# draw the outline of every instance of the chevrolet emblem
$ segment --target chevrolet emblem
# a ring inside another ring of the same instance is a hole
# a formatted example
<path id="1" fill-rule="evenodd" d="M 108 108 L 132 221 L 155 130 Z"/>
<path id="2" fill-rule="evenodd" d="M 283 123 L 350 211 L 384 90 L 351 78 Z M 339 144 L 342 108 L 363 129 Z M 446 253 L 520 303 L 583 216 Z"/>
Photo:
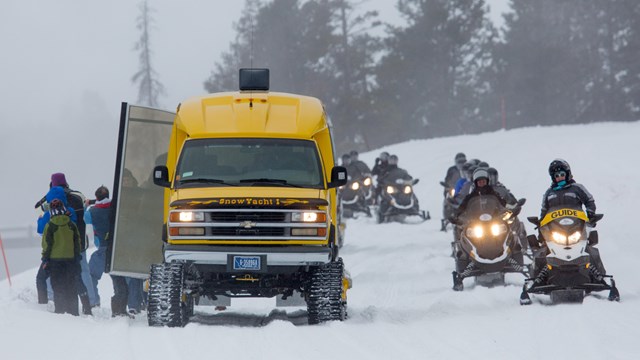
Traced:
<path id="1" fill-rule="evenodd" d="M 246 221 L 240 222 L 239 226 L 242 227 L 246 228 L 244 229 L 249 229 L 256 226 L 257 224 L 258 223 L 254 222 L 248 220 Z"/>

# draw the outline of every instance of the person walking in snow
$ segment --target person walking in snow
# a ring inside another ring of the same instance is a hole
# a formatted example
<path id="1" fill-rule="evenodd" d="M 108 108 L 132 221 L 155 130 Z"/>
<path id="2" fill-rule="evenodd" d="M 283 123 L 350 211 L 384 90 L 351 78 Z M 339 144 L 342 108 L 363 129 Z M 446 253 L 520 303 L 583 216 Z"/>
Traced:
<path id="1" fill-rule="evenodd" d="M 50 187 L 62 187 L 65 194 L 66 202 L 72 220 L 77 226 L 81 237 L 81 258 L 79 262 L 81 269 L 78 279 L 79 283 L 78 288 L 80 298 L 83 308 L 83 314 L 88 315 L 92 314 L 91 307 L 99 305 L 92 288 L 88 264 L 86 258 L 86 251 L 88 244 L 86 238 L 86 226 L 83 218 L 85 197 L 81 192 L 71 189 L 68 184 L 64 173 L 53 173 L 51 177 Z M 49 220 L 49 215 L 46 211 L 43 216 L 38 219 L 38 233 L 41 235 L 45 225 Z M 42 275 L 39 270 L 40 276 L 37 276 L 37 287 L 42 288 Z M 46 303 L 45 296 L 40 297 L 40 289 L 39 291 L 39 303 Z"/>
<path id="2" fill-rule="evenodd" d="M 50 274 L 52 287 L 54 292 L 54 299 L 55 313 L 68 313 L 75 316 L 79 316 L 78 307 L 78 280 L 80 271 L 81 243 L 79 230 L 76 225 L 71 219 L 71 213 L 66 204 L 66 198 L 64 190 L 60 187 L 53 186 L 47 195 L 47 200 L 49 204 L 49 220 L 43 229 L 42 244 L 42 268 Z"/>
<path id="3" fill-rule="evenodd" d="M 109 190 L 104 186 L 100 186 L 95 192 L 96 200 L 94 205 L 89 206 L 90 201 L 86 199 L 85 203 L 88 207 L 84 214 L 84 220 L 87 225 L 92 225 L 94 234 L 94 243 L 96 248 L 89 261 L 89 269 L 92 280 L 92 286 L 93 290 L 96 295 L 97 302 L 100 303 L 100 298 L 97 285 L 105 270 L 107 247 L 108 249 L 106 237 L 110 229 L 111 201 L 109 198 Z"/>

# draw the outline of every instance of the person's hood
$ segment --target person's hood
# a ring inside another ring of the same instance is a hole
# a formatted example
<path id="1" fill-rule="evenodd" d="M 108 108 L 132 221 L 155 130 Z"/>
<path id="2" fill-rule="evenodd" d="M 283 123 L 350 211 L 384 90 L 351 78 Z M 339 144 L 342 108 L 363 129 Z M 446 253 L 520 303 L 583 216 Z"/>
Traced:
<path id="1" fill-rule="evenodd" d="M 61 201 L 65 207 L 66 208 L 68 208 L 68 206 L 65 192 L 63 188 L 59 186 L 53 186 L 49 191 L 46 196 L 47 203 L 51 203 L 53 200 L 57 199 Z"/>
<path id="2" fill-rule="evenodd" d="M 66 225 L 71 221 L 70 217 L 66 215 L 55 215 L 50 218 L 50 222 L 54 223 L 54 224 L 59 226 Z"/>

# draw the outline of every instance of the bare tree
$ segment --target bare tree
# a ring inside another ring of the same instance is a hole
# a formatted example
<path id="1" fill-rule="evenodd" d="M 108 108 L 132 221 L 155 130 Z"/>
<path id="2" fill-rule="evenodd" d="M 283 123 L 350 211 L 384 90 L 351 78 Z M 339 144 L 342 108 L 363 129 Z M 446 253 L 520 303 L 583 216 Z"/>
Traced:
<path id="1" fill-rule="evenodd" d="M 153 23 L 153 19 L 151 15 L 154 10 L 148 6 L 146 0 L 139 4 L 140 14 L 137 18 L 137 22 L 136 26 L 140 31 L 140 37 L 135 45 L 134 50 L 139 51 L 139 70 L 135 73 L 131 79 L 133 83 L 139 83 L 138 99 L 138 103 L 153 107 L 159 106 L 158 97 L 165 94 L 165 88 L 157 78 L 158 76 L 152 66 L 151 61 L 152 52 L 150 46 L 150 39 L 149 32 L 150 28 Z"/>

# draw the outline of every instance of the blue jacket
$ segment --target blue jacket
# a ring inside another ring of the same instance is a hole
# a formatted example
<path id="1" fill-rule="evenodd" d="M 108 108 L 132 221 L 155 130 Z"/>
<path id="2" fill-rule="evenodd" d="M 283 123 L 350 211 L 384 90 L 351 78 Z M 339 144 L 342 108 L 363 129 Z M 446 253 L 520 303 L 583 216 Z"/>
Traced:
<path id="1" fill-rule="evenodd" d="M 110 229 L 110 225 L 111 201 L 109 198 L 99 201 L 93 206 L 87 209 L 84 213 L 84 223 L 93 225 L 94 233 L 94 242 L 97 248 L 107 246 L 107 244 L 104 240 Z"/>
<path id="2" fill-rule="evenodd" d="M 56 186 L 57 187 L 52 187 L 46 195 L 46 199 L 49 204 L 55 199 L 59 199 L 67 209 L 70 213 L 70 217 L 73 222 L 77 224 L 77 216 L 74 210 L 69 207 L 67 201 L 66 195 L 62 187 Z M 38 234 L 42 234 L 44 230 L 45 226 L 49 221 L 51 217 L 50 212 L 46 211 L 37 221 L 37 230 Z"/>
<path id="3" fill-rule="evenodd" d="M 468 181 L 466 178 L 462 177 L 457 180 L 457 181 L 454 188 L 455 189 L 454 194 L 454 196 L 459 194 L 460 191 L 464 184 Z"/>

